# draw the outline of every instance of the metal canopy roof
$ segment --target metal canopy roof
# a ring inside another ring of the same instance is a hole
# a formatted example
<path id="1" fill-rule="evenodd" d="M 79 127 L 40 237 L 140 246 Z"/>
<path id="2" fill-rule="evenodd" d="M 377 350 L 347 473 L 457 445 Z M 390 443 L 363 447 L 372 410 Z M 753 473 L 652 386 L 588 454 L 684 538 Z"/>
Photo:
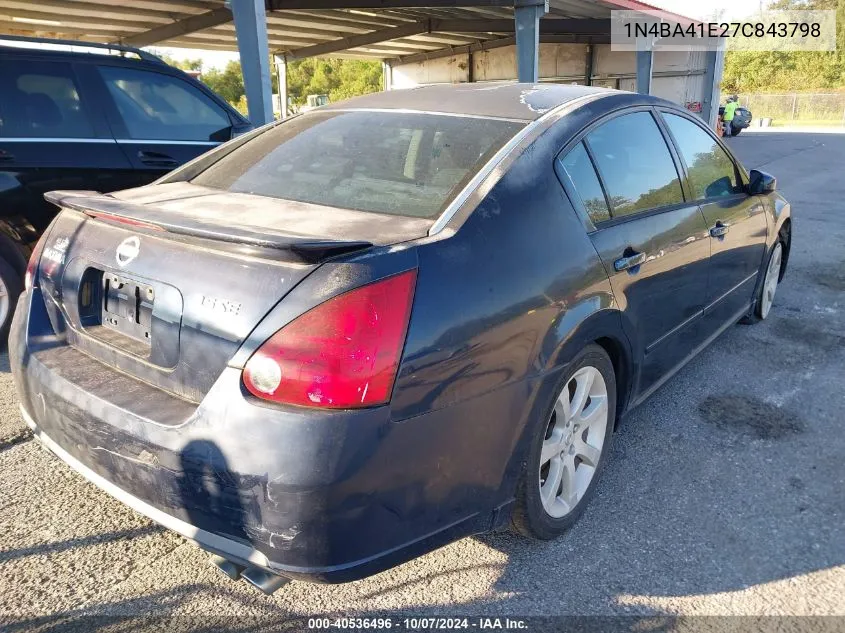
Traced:
<path id="1" fill-rule="evenodd" d="M 428 0 L 424 3 L 410 0 L 266 0 L 268 40 L 271 51 L 285 54 L 290 59 L 319 56 L 414 60 L 429 57 L 432 53 L 485 48 L 513 43 L 514 23 L 513 0 Z M 153 45 L 216 50 L 237 50 L 237 41 L 231 11 L 221 0 L 0 0 L 0 34 L 61 38 L 93 42 L 120 43 L 139 47 Z M 550 11 L 540 24 L 547 41 L 608 41 L 609 19 L 611 9 L 653 9 L 637 0 L 549 0 Z"/>

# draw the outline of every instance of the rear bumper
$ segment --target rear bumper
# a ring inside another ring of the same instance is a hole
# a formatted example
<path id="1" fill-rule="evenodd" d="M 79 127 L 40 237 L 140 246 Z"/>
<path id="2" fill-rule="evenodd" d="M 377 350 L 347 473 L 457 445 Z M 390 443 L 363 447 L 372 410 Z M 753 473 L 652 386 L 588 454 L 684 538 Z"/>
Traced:
<path id="1" fill-rule="evenodd" d="M 188 404 L 112 369 L 67 345 L 50 330 L 38 291 L 22 296 L 9 339 L 10 360 L 25 419 L 48 448 L 98 487 L 162 525 L 235 562 L 257 566 L 287 577 L 322 582 L 345 582 L 376 573 L 462 537 L 490 529 L 505 513 L 515 486 L 514 449 L 519 437 L 518 421 L 533 387 L 529 383 L 514 383 L 483 397 L 401 422 L 392 421 L 387 407 L 355 411 L 317 412 L 261 406 L 242 390 L 239 369 L 226 368 L 200 405 Z"/>
<path id="2" fill-rule="evenodd" d="M 55 442 L 40 429 L 21 404 L 20 409 L 22 417 L 37 439 L 54 454 L 89 481 L 109 495 L 159 524 L 195 542 L 203 548 L 244 563 L 249 563 L 267 569 L 271 568 L 270 562 L 265 555 L 249 546 L 201 529 L 166 513 L 119 488 L 75 458 Z"/>

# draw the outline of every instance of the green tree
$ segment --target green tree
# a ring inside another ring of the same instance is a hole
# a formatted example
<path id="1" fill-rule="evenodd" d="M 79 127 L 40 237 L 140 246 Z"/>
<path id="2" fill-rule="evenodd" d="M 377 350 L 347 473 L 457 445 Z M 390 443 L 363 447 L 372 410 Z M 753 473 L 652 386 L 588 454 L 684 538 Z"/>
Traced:
<path id="1" fill-rule="evenodd" d="M 200 78 L 205 84 L 231 104 L 236 105 L 245 93 L 243 78 L 241 67 L 239 62 L 235 61 L 229 61 L 223 70 L 215 68 L 202 72 Z"/>
<path id="2" fill-rule="evenodd" d="M 310 58 L 289 63 L 287 69 L 288 96 L 295 105 L 304 105 L 308 95 L 327 94 L 332 102 L 382 90 L 382 67 L 379 61 Z M 232 105 L 246 113 L 246 104 L 244 82 L 240 62 L 230 61 L 223 69 L 213 68 L 202 70 L 202 60 L 198 58 L 179 62 L 165 55 L 159 55 L 169 64 L 187 70 L 201 70 L 200 80 Z M 278 93 L 278 79 L 276 73 L 271 72 L 273 93 Z"/>
<path id="3" fill-rule="evenodd" d="M 837 51 L 730 51 L 726 53 L 722 89 L 727 92 L 770 92 L 827 89 L 845 87 L 845 0 L 775 0 L 766 7 L 772 10 L 836 10 Z"/>
<path id="4" fill-rule="evenodd" d="M 151 52 L 159 57 L 166 63 L 171 66 L 178 68 L 182 70 L 198 71 L 202 70 L 203 63 L 201 58 L 185 59 L 187 60 L 178 61 L 168 55 L 159 52 L 154 49 Z"/>
<path id="5" fill-rule="evenodd" d="M 288 94 L 294 104 L 303 105 L 310 94 L 327 94 L 332 102 L 338 101 L 364 94 L 380 91 L 382 87 L 382 70 L 380 62 L 358 60 L 309 58 L 292 62 L 287 67 Z"/>

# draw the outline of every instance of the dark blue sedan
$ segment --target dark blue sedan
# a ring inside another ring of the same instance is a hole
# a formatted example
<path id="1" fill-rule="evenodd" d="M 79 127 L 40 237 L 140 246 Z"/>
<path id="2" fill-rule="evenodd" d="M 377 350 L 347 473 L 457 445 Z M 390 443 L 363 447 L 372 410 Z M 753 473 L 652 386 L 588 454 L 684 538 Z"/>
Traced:
<path id="1" fill-rule="evenodd" d="M 508 526 L 531 538 L 555 539 L 574 523 L 594 492 L 617 422 L 734 322 L 767 318 L 791 248 L 790 206 L 776 191 L 774 177 L 744 168 L 701 119 L 674 104 L 648 96 L 579 86 L 474 84 L 385 92 L 309 112 L 226 143 L 149 186 L 108 194 L 62 191 L 46 194 L 61 210 L 34 252 L 8 344 L 23 415 L 45 445 L 76 470 L 123 502 L 212 552 L 221 569 L 271 592 L 289 578 L 338 583 L 373 574 L 462 537 Z"/>

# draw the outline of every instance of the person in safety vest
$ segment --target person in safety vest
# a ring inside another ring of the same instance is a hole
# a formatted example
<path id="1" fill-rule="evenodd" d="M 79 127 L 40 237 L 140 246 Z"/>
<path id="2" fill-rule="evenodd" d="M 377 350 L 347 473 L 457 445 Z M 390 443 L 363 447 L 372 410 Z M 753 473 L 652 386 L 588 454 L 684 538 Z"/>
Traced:
<path id="1" fill-rule="evenodd" d="M 736 110 L 738 107 L 738 96 L 733 95 L 727 99 L 724 109 L 723 121 L 724 123 L 724 136 L 732 136 L 732 121 L 735 115 Z"/>

